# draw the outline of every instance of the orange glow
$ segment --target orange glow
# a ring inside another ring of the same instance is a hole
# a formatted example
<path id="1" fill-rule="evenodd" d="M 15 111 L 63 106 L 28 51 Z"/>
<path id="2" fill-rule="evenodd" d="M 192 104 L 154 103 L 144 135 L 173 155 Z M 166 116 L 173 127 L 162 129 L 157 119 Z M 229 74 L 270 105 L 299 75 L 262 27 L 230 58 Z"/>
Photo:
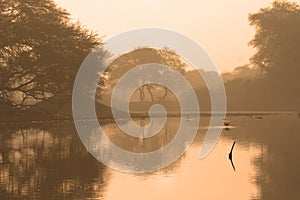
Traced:
<path id="1" fill-rule="evenodd" d="M 241 65 L 247 64 L 249 58 L 254 52 L 253 48 L 248 47 L 248 43 L 254 35 L 254 29 L 248 25 L 248 14 L 256 12 L 262 7 L 269 6 L 272 0 L 249 0 L 243 1 L 237 0 L 219 1 L 215 0 L 209 1 L 190 0 L 186 1 L 178 0 L 128 0 L 124 1 L 110 0 L 96 1 L 98 0 L 86 1 L 80 0 L 76 1 L 54 0 L 61 6 L 65 8 L 71 13 L 74 20 L 79 20 L 90 29 L 108 37 L 130 30 L 145 27 L 152 27 L 165 28 L 180 32 L 190 37 L 204 47 L 217 65 L 223 71 L 229 70 Z M 300 0 L 295 1 L 300 3 Z"/>

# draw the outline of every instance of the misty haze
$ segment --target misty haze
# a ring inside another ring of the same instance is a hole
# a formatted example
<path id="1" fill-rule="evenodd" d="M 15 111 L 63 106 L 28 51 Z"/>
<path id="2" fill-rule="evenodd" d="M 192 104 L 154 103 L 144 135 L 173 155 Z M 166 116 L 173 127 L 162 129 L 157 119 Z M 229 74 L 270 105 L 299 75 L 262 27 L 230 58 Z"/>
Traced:
<path id="1" fill-rule="evenodd" d="M 235 62 L 236 66 L 227 67 L 229 54 L 236 54 L 236 41 L 231 41 L 234 47 L 219 44 L 218 48 L 225 49 L 224 66 L 216 66 L 218 70 L 209 70 L 201 66 L 194 66 L 176 50 L 167 45 L 162 48 L 147 46 L 136 46 L 124 54 L 116 55 L 105 47 L 107 38 L 112 37 L 112 32 L 121 29 L 127 30 L 153 26 L 162 27 L 155 17 L 167 16 L 173 30 L 184 33 L 184 26 L 195 31 L 190 34 L 191 38 L 201 42 L 199 38 L 192 38 L 211 28 L 210 19 L 205 19 L 208 23 L 199 25 L 192 18 L 197 18 L 197 14 L 191 10 L 190 22 L 184 22 L 171 16 L 179 5 L 190 4 L 188 9 L 212 6 L 207 2 L 185 2 L 161 0 L 123 3 L 100 1 L 94 7 L 104 4 L 89 23 L 100 26 L 101 30 L 94 30 L 82 22 L 88 18 L 89 12 L 78 9 L 84 5 L 85 1 L 67 2 L 48 0 L 0 0 L 0 199 L 10 200 L 17 199 L 49 200 L 70 199 L 101 199 L 105 200 L 166 199 L 210 199 L 259 200 L 300 199 L 300 173 L 299 149 L 300 133 L 300 2 L 276 0 L 270 3 L 258 3 L 259 7 L 253 12 L 231 8 L 247 17 L 248 25 L 254 30 L 250 41 L 243 43 L 253 50 L 251 56 L 243 54 L 245 63 Z M 197 131 L 191 144 L 184 142 L 179 148 L 169 149 L 163 153 L 160 164 L 148 162 L 159 170 L 149 171 L 136 164 L 142 160 L 113 160 L 120 155 L 112 150 L 116 147 L 133 154 L 145 155 L 156 151 L 160 151 L 178 137 L 179 130 L 185 134 L 182 138 L 188 140 L 193 129 Z M 124 10 L 110 11 L 116 14 L 115 19 L 106 18 L 107 11 L 100 11 L 113 6 L 117 3 L 116 9 L 126 9 L 129 13 L 125 20 L 138 10 L 132 22 L 136 22 L 146 7 L 163 12 L 145 20 L 146 14 L 141 16 L 142 24 L 135 25 L 121 20 Z M 213 149 L 203 160 L 198 155 L 202 147 L 214 143 L 206 134 L 210 130 L 221 133 Z M 87 66 L 96 72 L 89 75 L 89 81 L 75 85 L 82 65 Z M 204 41 L 207 54 L 212 57 L 217 57 L 217 64 L 221 63 L 222 56 L 210 50 L 217 45 Z M 226 93 L 226 111 L 220 101 L 212 101 L 211 93 L 220 94 L 224 88 Z M 223 31 L 240 32 L 233 23 Z M 91 114 L 84 105 L 90 101 L 95 104 L 89 107 L 96 115 Z M 90 132 L 83 136 L 79 132 L 78 123 L 82 124 L 82 129 Z M 203 33 L 211 42 L 216 33 Z M 135 88 L 127 100 L 125 94 L 131 87 Z M 125 130 L 137 130 L 138 137 L 133 136 Z M 106 158 L 111 165 L 100 162 L 98 158 Z M 158 82 L 170 83 L 175 90 Z M 119 170 L 118 166 L 128 169 L 129 173 Z M 227 5 L 232 7 L 236 1 L 230 0 Z M 121 81 L 126 75 L 130 84 Z M 119 28 L 104 29 L 113 25 Z M 179 155 L 177 160 L 172 160 L 174 155 Z M 192 100 L 198 101 L 195 108 Z M 96 121 L 100 126 L 91 126 Z M 96 85 L 95 94 L 91 88 Z M 183 123 L 187 128 L 181 131 Z M 215 125 L 213 119 L 221 123 Z M 153 137 L 153 130 L 158 130 Z M 184 10 L 184 15 L 190 11 Z"/>

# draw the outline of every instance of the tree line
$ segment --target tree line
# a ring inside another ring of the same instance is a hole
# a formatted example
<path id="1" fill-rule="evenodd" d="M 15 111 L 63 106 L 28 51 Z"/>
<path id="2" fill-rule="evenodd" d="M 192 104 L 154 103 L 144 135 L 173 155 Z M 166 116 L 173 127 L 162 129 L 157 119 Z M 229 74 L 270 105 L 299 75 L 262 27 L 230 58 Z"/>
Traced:
<path id="1" fill-rule="evenodd" d="M 110 55 L 102 47 L 102 40 L 100 36 L 85 28 L 78 22 L 72 22 L 70 15 L 66 10 L 59 7 L 51 0 L 0 0 L 0 103 L 19 109 L 26 110 L 37 103 L 56 96 L 71 95 L 73 85 L 77 71 L 86 56 L 93 50 L 97 52 L 101 60 Z M 261 9 L 256 13 L 249 15 L 249 23 L 257 30 L 249 45 L 255 48 L 256 52 L 249 60 L 249 65 L 237 68 L 232 72 L 223 74 L 228 100 L 228 108 L 234 110 L 299 110 L 300 90 L 298 75 L 300 71 L 300 9 L 298 4 L 286 1 L 274 1 L 271 6 Z M 102 78 L 107 79 L 99 83 L 98 92 L 100 98 L 111 85 L 122 73 L 133 65 L 142 64 L 148 60 L 141 61 L 137 56 L 145 54 L 150 61 L 168 65 L 178 70 L 188 78 L 195 89 L 201 93 L 202 89 L 195 83 L 199 78 L 193 79 L 196 75 L 186 70 L 187 64 L 183 62 L 176 53 L 168 49 L 156 50 L 145 48 L 144 50 L 136 49 L 132 52 L 122 56 L 113 63 Z M 143 102 L 147 94 L 152 101 L 156 99 L 164 101 L 170 93 L 167 89 L 157 85 L 145 85 L 139 89 L 137 96 Z M 124 59 L 132 61 L 124 65 Z"/>

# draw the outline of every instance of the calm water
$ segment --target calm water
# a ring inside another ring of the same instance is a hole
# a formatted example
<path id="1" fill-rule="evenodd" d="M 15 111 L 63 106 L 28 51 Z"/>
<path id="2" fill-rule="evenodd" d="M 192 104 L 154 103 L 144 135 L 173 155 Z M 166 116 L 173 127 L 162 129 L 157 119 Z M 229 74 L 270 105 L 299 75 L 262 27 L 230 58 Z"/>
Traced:
<path id="1" fill-rule="evenodd" d="M 1 125 L 0 134 L 0 199 L 56 199 L 93 199 L 116 200 L 123 199 L 138 200 L 169 199 L 176 200 L 187 199 L 191 200 L 206 199 L 214 200 L 225 199 L 237 200 L 260 199 L 300 199 L 300 163 L 299 159 L 300 143 L 300 120 L 296 114 L 276 114 L 260 117 L 240 116 L 228 117 L 232 126 L 224 131 L 213 152 L 203 160 L 198 159 L 199 152 L 206 130 L 205 126 L 209 118 L 201 117 L 202 123 L 194 142 L 190 149 L 176 162 L 166 168 L 153 173 L 135 175 L 118 172 L 104 166 L 88 154 L 78 138 L 72 123 L 41 123 Z M 171 140 L 174 132 L 178 127 L 179 118 L 170 118 L 154 144 L 146 140 L 138 140 L 126 139 L 120 132 L 113 123 L 106 122 L 103 126 L 109 133 L 110 138 L 117 144 L 136 152 L 149 151 L 159 148 Z M 228 158 L 228 153 L 234 140 L 236 142 L 233 159 L 237 171 L 234 171 Z M 147 120 L 138 119 L 137 124 L 146 124 Z"/>

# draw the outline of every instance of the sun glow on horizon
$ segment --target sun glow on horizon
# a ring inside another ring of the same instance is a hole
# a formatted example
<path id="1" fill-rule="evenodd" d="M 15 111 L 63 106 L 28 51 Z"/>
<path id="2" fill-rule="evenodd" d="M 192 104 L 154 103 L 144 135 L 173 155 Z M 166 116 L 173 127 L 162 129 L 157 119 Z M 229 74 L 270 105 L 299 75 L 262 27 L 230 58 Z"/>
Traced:
<path id="1" fill-rule="evenodd" d="M 257 11 L 263 7 L 270 6 L 273 0 L 247 0 L 243 1 L 237 0 L 220 1 L 216 0 L 207 1 L 191 0 L 184 1 L 180 0 L 129 0 L 125 1 L 109 0 L 95 0 L 87 1 L 79 0 L 75 1 L 65 0 L 55 0 L 59 6 L 67 9 L 71 14 L 74 20 L 78 20 L 85 26 L 91 30 L 96 31 L 101 36 L 108 38 L 123 32 L 135 29 L 147 27 L 163 28 L 170 29 L 188 36 L 200 44 L 205 49 L 216 65 L 222 71 L 231 71 L 236 67 L 244 65 L 249 63 L 249 58 L 256 52 L 253 48 L 248 46 L 249 41 L 253 38 L 255 29 L 248 24 L 248 15 Z M 300 0 L 295 1 L 300 3 Z"/>

